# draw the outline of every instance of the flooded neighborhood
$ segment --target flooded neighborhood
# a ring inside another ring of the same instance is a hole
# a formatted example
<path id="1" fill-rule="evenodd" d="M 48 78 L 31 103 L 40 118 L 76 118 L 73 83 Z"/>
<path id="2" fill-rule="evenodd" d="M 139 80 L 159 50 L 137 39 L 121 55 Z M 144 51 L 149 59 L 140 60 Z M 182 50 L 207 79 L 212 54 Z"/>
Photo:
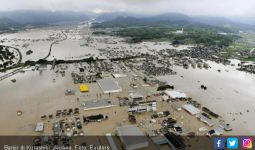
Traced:
<path id="1" fill-rule="evenodd" d="M 241 25 L 234 28 L 209 25 L 192 16 L 193 22 L 179 14 L 167 14 L 172 18 L 164 20 L 168 15 L 136 18 L 124 16 L 108 20 L 107 16 L 93 15 L 89 18 L 68 22 L 61 22 L 36 25 L 31 23 L 16 25 L 12 28 L 0 28 L 0 81 L 0 136 L 36 137 L 33 141 L 34 146 L 50 145 L 55 146 L 61 143 L 65 148 L 79 141 L 79 146 L 88 146 L 83 138 L 73 139 L 79 137 L 91 137 L 96 139 L 90 148 L 99 150 L 110 149 L 212 149 L 213 137 L 242 136 L 253 136 L 255 123 L 253 117 L 255 113 L 255 70 L 253 36 L 253 26 L 247 26 L 247 30 Z M 77 14 L 71 14 L 79 18 Z M 185 20 L 177 20 L 181 18 Z"/>

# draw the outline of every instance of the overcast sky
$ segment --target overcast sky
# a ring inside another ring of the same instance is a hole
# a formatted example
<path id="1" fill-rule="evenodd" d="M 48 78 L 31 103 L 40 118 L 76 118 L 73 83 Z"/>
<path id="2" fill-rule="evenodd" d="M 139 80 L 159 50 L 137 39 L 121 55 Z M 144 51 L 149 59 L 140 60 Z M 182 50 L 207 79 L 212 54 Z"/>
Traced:
<path id="1" fill-rule="evenodd" d="M 213 16 L 236 17 L 255 17 L 255 0 L 0 0 L 0 10 L 4 11 L 7 10 L 49 10 L 53 11 L 64 10 L 75 11 L 94 12 L 98 13 L 107 12 L 122 11 L 136 13 L 157 14 L 169 12 L 178 12 L 187 14 L 192 15 L 208 15 Z"/>

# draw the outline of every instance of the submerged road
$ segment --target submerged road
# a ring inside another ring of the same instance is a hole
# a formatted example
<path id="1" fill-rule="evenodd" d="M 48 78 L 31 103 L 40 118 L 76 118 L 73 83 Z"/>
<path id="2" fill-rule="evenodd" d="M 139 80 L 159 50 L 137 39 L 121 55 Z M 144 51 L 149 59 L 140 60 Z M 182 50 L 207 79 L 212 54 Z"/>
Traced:
<path id="1" fill-rule="evenodd" d="M 15 70 L 0 77 L 0 81 L 1 81 L 14 75 L 20 72 L 20 71 L 26 67 L 28 66 L 23 66 L 23 67 L 16 69 Z"/>
<path id="2" fill-rule="evenodd" d="M 62 39 L 55 41 L 52 43 L 51 44 L 49 50 L 49 51 L 46 57 L 42 58 L 44 60 L 48 58 L 51 54 L 52 49 L 53 45 L 59 43 L 57 42 L 61 42 L 67 39 L 67 35 L 62 31 L 61 31 L 64 36 L 65 36 L 64 39 Z"/>

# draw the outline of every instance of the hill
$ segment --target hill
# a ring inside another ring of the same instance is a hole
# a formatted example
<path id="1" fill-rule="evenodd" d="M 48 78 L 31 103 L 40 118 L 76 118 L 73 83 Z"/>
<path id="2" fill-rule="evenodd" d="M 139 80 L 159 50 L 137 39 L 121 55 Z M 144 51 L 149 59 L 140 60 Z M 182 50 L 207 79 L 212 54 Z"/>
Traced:
<path id="1" fill-rule="evenodd" d="M 21 24 L 32 25 L 46 25 L 51 23 L 66 22 L 71 22 L 78 21 L 78 22 L 87 20 L 89 18 L 86 14 L 78 12 L 63 11 L 61 12 L 43 11 L 3 11 L 1 12 L 0 13 L 0 18 L 7 18 Z"/>
<path id="2" fill-rule="evenodd" d="M 19 29 L 23 27 L 23 25 L 12 20 L 7 18 L 0 18 L 0 32 L 12 31 L 13 30 Z"/>
<path id="3" fill-rule="evenodd" d="M 254 30 L 255 26 L 233 21 L 229 19 L 221 17 L 199 16 L 190 16 L 178 13 L 170 13 L 153 16 L 137 16 L 134 14 L 121 14 L 117 15 L 116 13 L 111 13 L 113 14 L 110 14 L 98 16 L 102 22 L 94 25 L 96 26 L 93 27 L 115 27 L 136 26 L 160 26 L 165 25 L 163 26 L 190 27 L 213 27 L 220 28 L 225 31 L 229 31 L 248 30 Z"/>

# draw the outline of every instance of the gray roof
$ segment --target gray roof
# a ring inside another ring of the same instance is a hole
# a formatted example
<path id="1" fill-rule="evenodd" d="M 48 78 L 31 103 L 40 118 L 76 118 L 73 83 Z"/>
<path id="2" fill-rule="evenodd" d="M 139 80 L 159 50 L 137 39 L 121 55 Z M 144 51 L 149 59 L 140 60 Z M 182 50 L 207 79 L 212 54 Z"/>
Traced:
<path id="1" fill-rule="evenodd" d="M 104 93 L 108 93 L 121 92 L 122 90 L 123 89 L 119 86 L 118 86 L 116 82 L 115 82 L 110 78 L 105 78 L 103 79 L 97 81 L 97 82 L 99 86 L 100 86 Z"/>
<path id="2" fill-rule="evenodd" d="M 148 146 L 148 141 L 144 134 L 142 133 L 138 127 L 130 125 L 131 126 L 118 127 L 117 130 L 118 134 L 120 137 L 123 143 L 126 147 L 132 147 L 134 146 L 147 144 Z"/>
<path id="3" fill-rule="evenodd" d="M 195 115 L 200 113 L 200 110 L 193 106 L 194 105 L 188 104 L 184 104 L 186 105 L 182 105 L 183 108 L 190 113 L 190 114 Z"/>
<path id="4" fill-rule="evenodd" d="M 114 106 L 112 105 L 110 100 L 89 100 L 91 101 L 86 101 L 82 102 L 81 106 L 85 109 L 95 109 L 107 107 Z"/>
<path id="5" fill-rule="evenodd" d="M 107 132 L 106 137 L 109 143 L 112 150 L 118 150 L 118 149 L 110 133 L 108 133 Z"/>

